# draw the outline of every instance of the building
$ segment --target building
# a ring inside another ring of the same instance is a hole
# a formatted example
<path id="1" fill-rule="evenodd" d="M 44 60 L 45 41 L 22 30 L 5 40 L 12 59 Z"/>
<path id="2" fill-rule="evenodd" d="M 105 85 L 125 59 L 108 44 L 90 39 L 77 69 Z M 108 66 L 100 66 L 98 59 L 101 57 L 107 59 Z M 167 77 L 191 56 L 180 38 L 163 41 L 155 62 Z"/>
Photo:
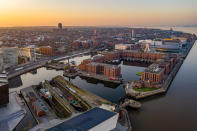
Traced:
<path id="1" fill-rule="evenodd" d="M 100 63 L 92 62 L 88 64 L 87 64 L 86 68 L 86 72 L 88 73 L 95 74 L 103 74 L 104 69 L 104 65 Z"/>
<path id="2" fill-rule="evenodd" d="M 3 72 L 0 72 L 0 106 L 4 105 L 9 103 L 9 90 L 8 85 L 7 74 Z"/>
<path id="3" fill-rule="evenodd" d="M 16 47 L 4 47 L 0 49 L 1 51 L 0 52 L 2 52 L 3 58 L 3 63 L 4 69 L 8 69 L 14 67 L 18 65 L 18 48 Z"/>
<path id="4" fill-rule="evenodd" d="M 37 100 L 32 102 L 32 106 L 37 116 L 41 117 L 42 116 L 46 114 L 47 109 L 41 101 L 40 99 Z"/>
<path id="5" fill-rule="evenodd" d="M 61 30 L 62 30 L 62 23 L 58 23 L 58 29 Z"/>
<path id="6" fill-rule="evenodd" d="M 4 64 L 3 55 L 1 51 L 3 50 L 0 50 L 0 106 L 3 105 L 8 104 L 9 102 L 9 91 L 8 84 L 7 75 L 4 71 Z"/>
<path id="7" fill-rule="evenodd" d="M 105 62 L 105 57 L 102 55 L 97 55 L 93 57 L 88 59 L 83 60 L 79 66 L 78 67 L 80 70 L 85 71 L 86 71 L 87 67 L 87 63 L 88 64 L 92 62 L 103 63 Z"/>
<path id="8" fill-rule="evenodd" d="M 182 44 L 180 40 L 178 39 L 163 39 L 163 45 L 167 45 L 172 46 L 179 48 L 183 47 L 182 46 Z"/>
<path id="9" fill-rule="evenodd" d="M 133 40 L 135 37 L 135 32 L 133 28 L 131 31 L 131 36 Z"/>
<path id="10" fill-rule="evenodd" d="M 19 97 L 18 96 L 16 92 L 11 92 L 13 93 L 9 93 L 9 103 L 5 106 L 1 106 L 0 104 L 0 128 L 1 126 L 0 130 L 3 131 L 11 131 L 15 130 L 16 127 L 26 115 L 26 112 L 24 112 L 24 106 L 20 103 L 19 102 L 17 98 L 15 97 Z M 1 91 L 0 92 L 0 103 L 2 103 L 1 95 Z M 1 89 L 1 88 L 0 86 L 0 91 Z M 7 101 L 5 102 L 7 103 Z M 6 97 L 7 99 L 7 96 Z"/>
<path id="11" fill-rule="evenodd" d="M 151 65 L 147 68 L 145 70 L 142 74 L 142 76 L 141 80 L 144 81 L 151 83 L 154 82 L 152 83 L 157 83 L 161 82 L 162 78 L 163 80 L 164 73 L 164 69 L 159 67 L 159 65 L 157 64 L 153 64 Z"/>
<path id="12" fill-rule="evenodd" d="M 104 75 L 108 77 L 114 78 L 122 76 L 121 75 L 121 67 L 116 65 L 108 65 L 110 64 L 104 66 Z"/>
<path id="13" fill-rule="evenodd" d="M 119 51 L 114 51 L 110 52 L 104 52 L 105 61 L 110 61 L 120 59 L 121 55 L 121 52 Z"/>
<path id="14" fill-rule="evenodd" d="M 154 46 L 160 46 L 164 43 L 160 40 L 154 40 L 153 42 Z"/>
<path id="15" fill-rule="evenodd" d="M 177 39 L 181 41 L 182 43 L 186 43 L 188 39 L 189 38 L 183 37 L 178 37 L 174 36 L 171 38 L 176 40 Z"/>
<path id="16" fill-rule="evenodd" d="M 139 52 L 135 50 L 125 50 L 127 51 L 123 51 L 122 56 L 123 59 L 141 59 L 155 61 L 158 59 L 160 59 L 164 57 L 166 55 L 162 53 L 150 52 Z"/>
<path id="17" fill-rule="evenodd" d="M 113 65 L 101 63 L 92 62 L 88 64 L 87 63 L 86 70 L 84 70 L 88 73 L 95 74 L 100 74 L 105 76 L 108 77 L 116 78 L 121 76 L 121 70 L 120 66 L 116 65 Z"/>
<path id="18" fill-rule="evenodd" d="M 3 70 L 3 55 L 0 49 L 0 74 Z"/>
<path id="19" fill-rule="evenodd" d="M 46 130 L 47 131 L 67 130 L 86 131 L 110 131 L 117 127 L 116 126 L 118 118 L 118 114 L 114 112 L 108 111 L 104 109 L 96 107 L 88 111 L 73 118 L 66 121 L 51 128 Z"/>
<path id="20" fill-rule="evenodd" d="M 48 46 L 43 46 L 39 48 L 40 52 L 40 54 L 47 56 L 52 56 L 53 54 L 52 47 Z"/>
<path id="21" fill-rule="evenodd" d="M 48 110 L 40 99 L 38 99 L 35 93 L 31 91 L 30 91 L 28 92 L 27 92 L 26 96 L 28 96 L 29 100 L 34 111 L 38 117 L 40 117 L 44 115 L 45 115 Z"/>
<path id="22" fill-rule="evenodd" d="M 35 49 L 30 47 L 23 47 L 25 48 L 20 48 L 18 52 L 19 56 L 20 57 L 27 58 L 27 61 L 34 61 L 35 59 Z"/>
<path id="23" fill-rule="evenodd" d="M 115 47 L 116 50 L 123 50 L 130 49 L 131 45 L 132 44 L 116 44 Z"/>
<path id="24" fill-rule="evenodd" d="M 159 67 L 164 69 L 164 74 L 169 74 L 171 70 L 171 67 L 169 62 L 164 59 L 159 59 L 155 62 L 160 65 L 159 66 Z"/>

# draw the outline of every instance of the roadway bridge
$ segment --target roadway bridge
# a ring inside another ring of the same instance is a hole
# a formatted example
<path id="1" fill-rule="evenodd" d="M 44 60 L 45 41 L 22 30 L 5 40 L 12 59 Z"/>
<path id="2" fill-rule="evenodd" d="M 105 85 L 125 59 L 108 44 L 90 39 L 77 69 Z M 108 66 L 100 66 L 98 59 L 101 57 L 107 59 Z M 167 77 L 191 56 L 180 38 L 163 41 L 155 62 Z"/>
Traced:
<path id="1" fill-rule="evenodd" d="M 15 77 L 26 73 L 33 70 L 43 67 L 46 63 L 47 62 L 51 61 L 52 60 L 60 61 L 63 60 L 78 56 L 86 54 L 87 54 L 91 51 L 88 51 L 90 50 L 86 51 L 75 54 L 64 56 L 50 58 L 44 59 L 38 61 L 32 62 L 18 66 L 17 67 L 12 69 L 8 71 L 8 79 L 14 78 Z"/>

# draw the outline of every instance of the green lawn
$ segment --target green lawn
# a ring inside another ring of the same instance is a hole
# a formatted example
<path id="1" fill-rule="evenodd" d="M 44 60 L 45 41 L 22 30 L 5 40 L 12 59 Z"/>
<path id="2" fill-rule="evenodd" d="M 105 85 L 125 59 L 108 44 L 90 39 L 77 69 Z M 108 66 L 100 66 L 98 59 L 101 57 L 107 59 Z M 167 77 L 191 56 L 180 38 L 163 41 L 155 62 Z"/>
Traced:
<path id="1" fill-rule="evenodd" d="M 147 87 L 144 87 L 140 88 L 132 88 L 136 91 L 140 92 L 144 92 L 156 90 L 159 88 L 151 88 Z"/>
<path id="2" fill-rule="evenodd" d="M 141 76 L 142 74 L 142 72 L 139 72 L 135 75 Z"/>

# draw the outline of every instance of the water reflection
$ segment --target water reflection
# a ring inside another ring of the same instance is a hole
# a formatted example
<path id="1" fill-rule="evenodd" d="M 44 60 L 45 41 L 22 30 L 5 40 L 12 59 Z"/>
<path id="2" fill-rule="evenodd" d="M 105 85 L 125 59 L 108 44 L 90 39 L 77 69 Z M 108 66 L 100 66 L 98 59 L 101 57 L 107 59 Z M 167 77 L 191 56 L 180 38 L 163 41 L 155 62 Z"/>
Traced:
<path id="1" fill-rule="evenodd" d="M 197 112 L 196 114 L 197 106 L 196 102 L 197 98 L 197 81 L 196 77 L 197 73 L 197 62 L 196 58 L 197 54 L 197 45 L 195 44 L 176 76 L 171 85 L 168 91 L 165 95 L 159 95 L 150 97 L 139 101 L 143 104 L 141 110 L 133 110 L 129 109 L 130 117 L 131 121 L 134 131 L 186 131 L 184 130 L 193 131 L 197 131 L 197 125 L 196 123 L 197 119 Z M 113 102 L 117 104 L 119 98 L 125 95 L 124 88 L 120 85 L 112 89 L 111 86 L 95 80 L 87 80 L 78 76 L 74 79 L 70 79 L 71 82 L 76 85 L 95 94 Z M 49 80 L 58 75 L 63 75 L 63 71 L 48 70 L 45 68 L 40 68 L 35 75 L 28 73 L 21 76 L 22 84 L 20 80 L 16 82 L 9 82 L 12 83 L 18 84 L 18 90 L 19 89 L 33 85 L 37 84 L 44 80 Z M 140 77 L 135 74 L 139 72 L 143 71 L 146 66 L 140 67 L 133 63 L 124 63 L 120 65 L 122 74 L 124 80 L 138 80 Z M 92 57 L 89 55 L 70 59 L 76 61 L 77 65 L 84 59 Z M 10 91 L 16 90 L 17 88 L 11 88 Z M 195 30 L 197 34 L 197 27 Z"/>
<path id="2" fill-rule="evenodd" d="M 31 74 L 36 75 L 37 73 L 37 69 L 30 71 Z"/>
<path id="3" fill-rule="evenodd" d="M 106 87 L 113 88 L 117 88 L 120 84 L 113 83 L 109 82 L 106 82 L 96 79 L 83 76 L 80 76 L 81 79 L 84 80 L 89 83 L 96 84 L 102 84 Z"/>
<path id="4" fill-rule="evenodd" d="M 135 62 L 123 61 L 123 65 L 133 66 L 142 67 L 147 67 L 153 63 L 143 62 Z"/>

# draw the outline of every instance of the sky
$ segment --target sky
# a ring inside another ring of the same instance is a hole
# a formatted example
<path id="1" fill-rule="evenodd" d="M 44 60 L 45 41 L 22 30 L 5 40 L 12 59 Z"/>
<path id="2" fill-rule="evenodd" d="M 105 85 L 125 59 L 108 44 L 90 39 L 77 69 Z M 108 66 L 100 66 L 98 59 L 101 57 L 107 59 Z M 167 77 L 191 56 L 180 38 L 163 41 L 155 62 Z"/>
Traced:
<path id="1" fill-rule="evenodd" d="M 0 0 L 0 27 L 21 26 L 56 26 L 60 22 L 65 26 L 149 26 L 172 25 L 197 25 L 197 0 Z"/>

